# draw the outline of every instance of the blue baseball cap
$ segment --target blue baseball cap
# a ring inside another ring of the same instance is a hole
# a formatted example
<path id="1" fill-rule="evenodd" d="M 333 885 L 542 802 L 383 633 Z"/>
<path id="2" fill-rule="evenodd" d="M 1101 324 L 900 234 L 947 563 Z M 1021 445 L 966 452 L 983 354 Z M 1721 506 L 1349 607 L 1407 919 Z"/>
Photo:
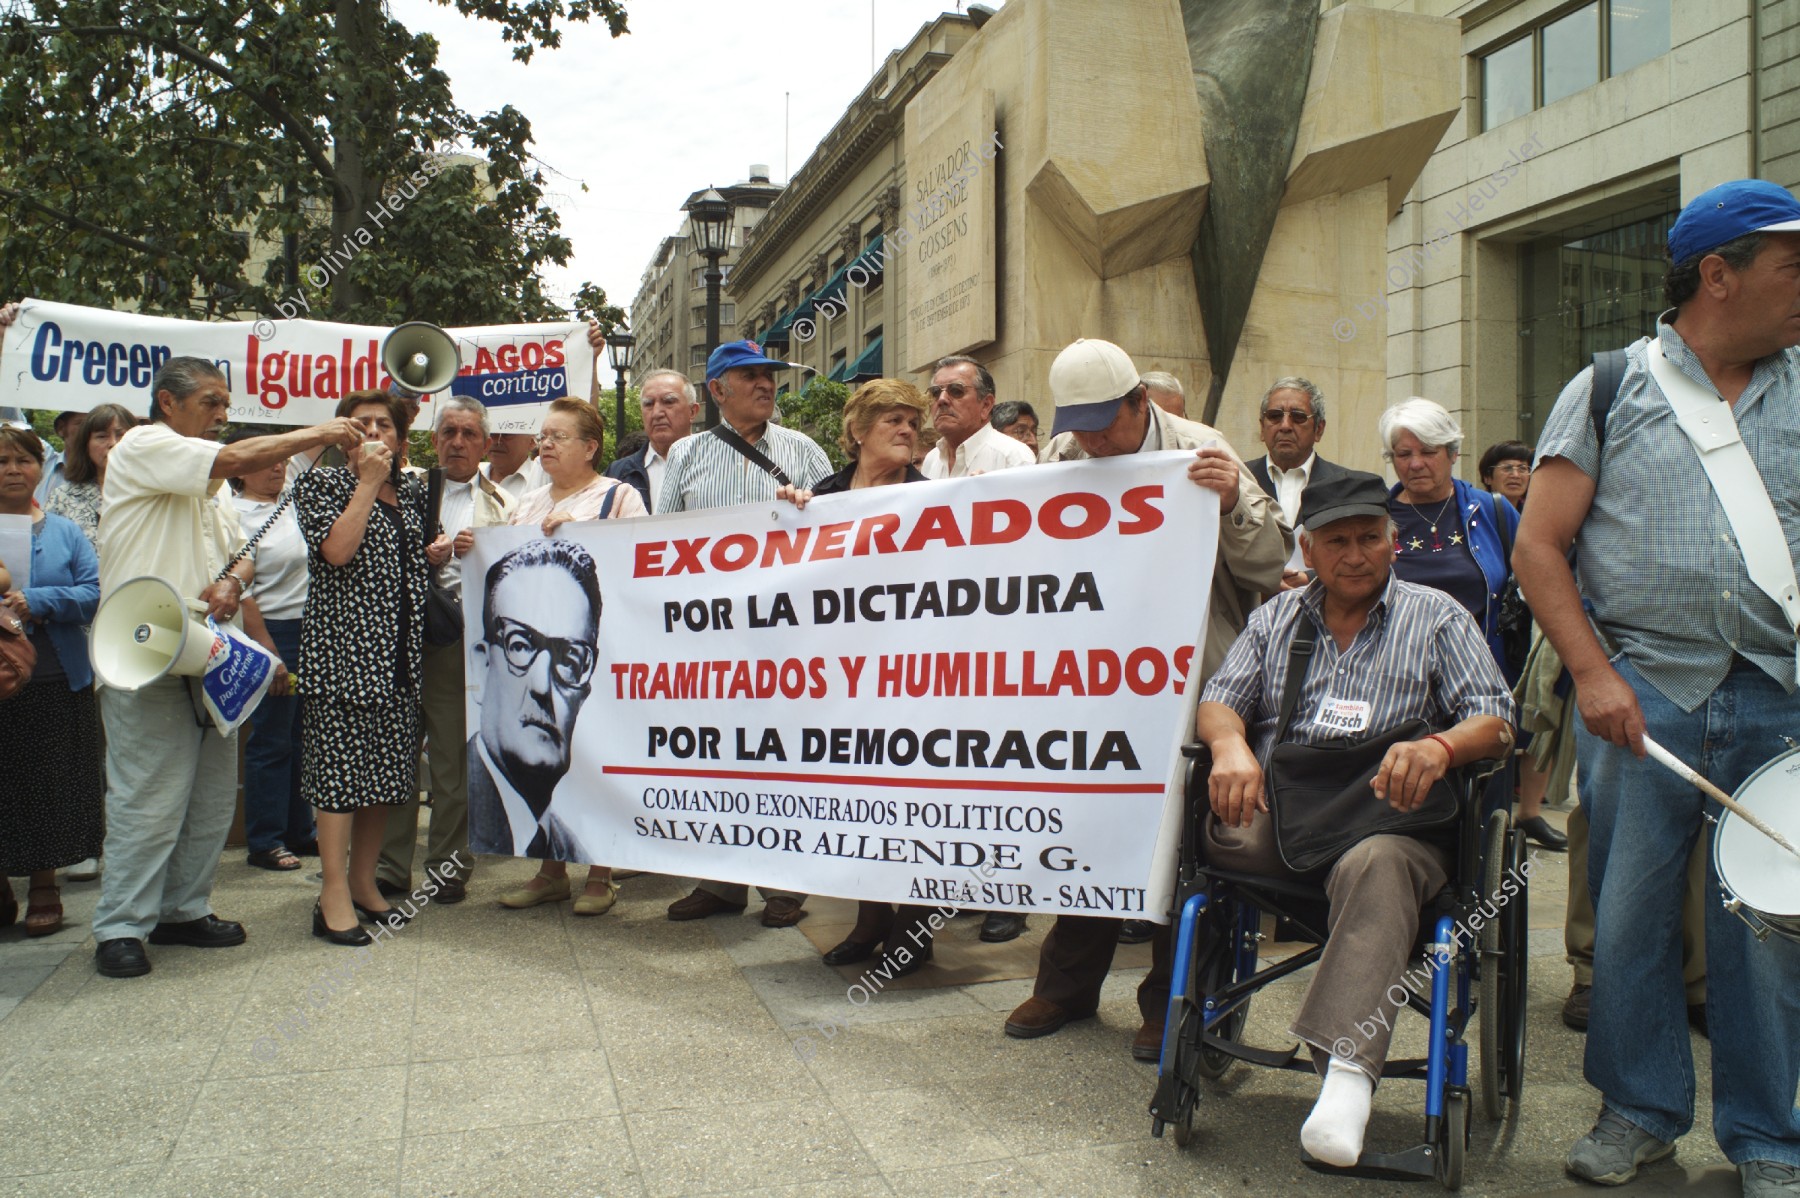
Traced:
<path id="1" fill-rule="evenodd" d="M 1759 179 L 1742 179 L 1720 184 L 1699 195 L 1682 209 L 1668 236 L 1667 247 L 1671 261 L 1679 266 L 1744 235 L 1761 232 L 1800 232 L 1800 201 L 1784 187 Z"/>
<path id="2" fill-rule="evenodd" d="M 797 364 L 783 360 L 768 357 L 757 342 L 750 340 L 741 340 L 720 344 L 708 358 L 705 378 L 708 383 L 733 368 L 766 365 L 778 369 L 794 368 Z"/>

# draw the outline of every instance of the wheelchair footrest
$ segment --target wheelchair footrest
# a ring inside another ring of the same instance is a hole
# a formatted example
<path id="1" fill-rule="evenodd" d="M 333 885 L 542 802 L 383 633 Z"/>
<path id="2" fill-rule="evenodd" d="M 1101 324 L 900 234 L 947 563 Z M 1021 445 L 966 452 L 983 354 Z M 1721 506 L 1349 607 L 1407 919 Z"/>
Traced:
<path id="1" fill-rule="evenodd" d="M 1205 1048 L 1225 1054 L 1239 1060 L 1269 1068 L 1284 1069 L 1302 1068 L 1296 1061 L 1302 1051 L 1302 1045 L 1297 1043 L 1284 1050 L 1260 1049 L 1218 1037 L 1210 1033 L 1203 1033 L 1202 1040 Z M 1302 1067 L 1310 1073 L 1313 1068 L 1309 1058 Z"/>
<path id="2" fill-rule="evenodd" d="M 1433 1180 L 1437 1178 L 1437 1150 L 1433 1145 L 1421 1144 L 1403 1152 L 1390 1154 L 1364 1151 L 1355 1165 L 1347 1167 L 1329 1165 L 1314 1158 L 1302 1148 L 1301 1159 L 1303 1164 L 1317 1172 L 1379 1180 L 1406 1181 Z"/>

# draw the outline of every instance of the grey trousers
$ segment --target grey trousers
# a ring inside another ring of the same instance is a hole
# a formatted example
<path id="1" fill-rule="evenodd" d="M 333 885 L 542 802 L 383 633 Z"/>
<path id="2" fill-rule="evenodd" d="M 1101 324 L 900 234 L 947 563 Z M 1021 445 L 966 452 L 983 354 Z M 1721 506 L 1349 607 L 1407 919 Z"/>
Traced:
<path id="1" fill-rule="evenodd" d="M 209 720 L 201 726 L 186 678 L 164 678 L 132 693 L 100 687 L 101 710 L 105 728 L 107 769 L 105 867 L 93 925 L 95 939 L 144 938 L 159 923 L 198 919 L 211 913 L 210 892 L 236 807 L 237 735 L 222 738 Z"/>
<path id="2" fill-rule="evenodd" d="M 1315 1066 L 1321 1071 L 1334 1055 L 1379 1079 L 1400 1005 L 1388 996 L 1408 971 L 1422 907 L 1448 880 L 1449 854 L 1411 836 L 1378 835 L 1359 842 L 1332 867 L 1324 883 L 1329 900 L 1327 943 L 1290 1032 L 1314 1049 Z M 1291 878 L 1275 848 L 1272 821 L 1259 812 L 1248 829 L 1229 828 L 1208 820 L 1206 858 L 1215 867 L 1279 879 Z M 1424 976 L 1423 967 L 1411 971 L 1414 977 Z"/>
<path id="3" fill-rule="evenodd" d="M 429 755 L 429 789 L 432 800 L 425 865 L 427 872 L 437 866 L 439 875 L 460 874 L 466 879 L 469 870 L 459 868 L 458 854 L 469 859 L 467 763 L 466 747 L 465 662 L 461 641 L 444 647 L 427 646 L 423 653 L 421 731 L 432 748 Z M 404 806 L 389 807 L 378 873 L 379 879 L 411 890 L 420 806 L 416 792 Z"/>

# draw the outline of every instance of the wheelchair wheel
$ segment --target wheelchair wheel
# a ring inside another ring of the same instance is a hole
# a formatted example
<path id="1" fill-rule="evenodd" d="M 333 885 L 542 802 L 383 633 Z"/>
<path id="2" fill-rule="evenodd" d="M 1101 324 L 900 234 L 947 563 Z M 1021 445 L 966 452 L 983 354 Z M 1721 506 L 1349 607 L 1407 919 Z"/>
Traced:
<path id="1" fill-rule="evenodd" d="M 1444 1118 L 1442 1124 L 1439 1164 L 1439 1178 L 1445 1189 L 1455 1191 L 1460 1189 L 1470 1135 L 1469 1116 L 1469 1098 L 1466 1090 L 1447 1088 L 1444 1095 Z"/>
<path id="2" fill-rule="evenodd" d="M 1516 871 L 1524 856 L 1524 834 L 1511 828 L 1507 812 L 1494 812 L 1485 828 L 1481 892 L 1477 902 L 1500 907 L 1495 919 L 1485 921 L 1479 935 L 1479 990 L 1478 994 L 1480 1078 L 1483 1114 L 1493 1122 L 1506 1117 L 1508 1100 L 1516 1105 L 1522 1091 L 1524 1032 L 1527 917 L 1526 896 L 1523 888 L 1515 886 L 1515 893 L 1507 894 L 1503 883 L 1510 869 Z"/>
<path id="3" fill-rule="evenodd" d="M 1194 996 L 1198 1016 L 1202 1021 L 1204 997 L 1218 992 L 1236 980 L 1234 968 L 1242 936 L 1246 935 L 1241 905 L 1234 903 L 1221 907 L 1228 933 L 1222 937 L 1204 962 L 1197 963 L 1189 994 Z M 1237 1059 L 1228 1054 L 1205 1047 L 1196 1034 L 1195 1042 L 1199 1045 L 1195 1073 L 1209 1080 L 1219 1080 Z M 1246 997 L 1236 1009 L 1212 1025 L 1212 1034 L 1224 1040 L 1240 1042 L 1248 1018 L 1250 998 Z"/>
<path id="4" fill-rule="evenodd" d="M 1503 951 L 1500 919 L 1485 921 L 1478 936 L 1478 960 L 1479 1072 L 1484 1117 L 1494 1122 L 1504 1117 L 1503 1031 L 1508 1022 L 1506 1009 L 1511 991 L 1503 985 Z M 1477 904 L 1489 902 L 1499 891 L 1507 857 L 1509 816 L 1503 811 L 1489 815 L 1483 838 L 1481 886 Z"/>
<path id="5" fill-rule="evenodd" d="M 1511 897 L 1502 921 L 1503 940 L 1505 944 L 1506 982 L 1510 995 L 1507 1024 L 1503 1029 L 1501 1058 L 1505 1066 L 1504 1092 L 1516 1111 L 1522 1093 L 1525 1064 L 1527 993 L 1527 964 L 1529 957 L 1528 886 L 1521 885 L 1517 894 Z M 1520 869 L 1529 856 L 1525 833 L 1515 828 L 1510 831 L 1509 865 L 1517 877 L 1525 879 L 1525 872 Z"/>

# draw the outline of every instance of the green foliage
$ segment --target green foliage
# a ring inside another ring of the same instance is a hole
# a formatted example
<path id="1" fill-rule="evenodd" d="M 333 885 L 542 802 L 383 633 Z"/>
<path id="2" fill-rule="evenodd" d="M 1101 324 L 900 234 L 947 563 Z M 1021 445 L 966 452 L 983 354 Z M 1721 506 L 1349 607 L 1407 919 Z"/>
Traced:
<path id="1" fill-rule="evenodd" d="M 824 449 L 835 469 L 843 467 L 848 460 L 838 443 L 842 427 L 842 412 L 852 392 L 846 384 L 831 381 L 821 376 L 815 376 L 802 391 L 784 393 L 777 398 L 783 427 L 809 435 Z"/>
<path id="2" fill-rule="evenodd" d="M 391 19 L 379 0 L 181 4 L 170 0 L 37 0 L 0 7 L 0 293 L 188 316 L 306 315 L 375 324 L 425 318 L 448 326 L 568 318 L 542 290 L 541 270 L 568 262 L 572 247 L 545 201 L 547 168 L 532 155 L 530 123 L 512 106 L 479 116 L 457 107 L 434 40 Z M 438 0 L 470 18 L 493 22 L 517 60 L 559 44 L 561 23 L 601 18 L 616 37 L 627 31 L 620 0 Z M 604 320 L 609 313 L 603 292 L 589 284 L 580 300 Z"/>
<path id="3" fill-rule="evenodd" d="M 605 422 L 606 432 L 599 460 L 602 469 L 618 457 L 616 446 L 621 432 L 615 428 L 616 393 L 612 387 L 604 387 L 595 402 Z M 639 390 L 634 386 L 628 386 L 625 390 L 623 431 L 625 435 L 643 430 L 643 418 Z M 603 363 L 600 377 L 605 378 L 607 372 Z"/>

